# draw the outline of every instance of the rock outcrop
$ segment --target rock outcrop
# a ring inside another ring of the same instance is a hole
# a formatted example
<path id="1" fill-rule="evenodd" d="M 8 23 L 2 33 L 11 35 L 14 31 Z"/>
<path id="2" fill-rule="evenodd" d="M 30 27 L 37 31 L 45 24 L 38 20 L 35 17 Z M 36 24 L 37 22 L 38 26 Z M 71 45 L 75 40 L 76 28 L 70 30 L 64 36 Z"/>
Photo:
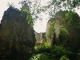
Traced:
<path id="1" fill-rule="evenodd" d="M 23 60 L 28 59 L 28 56 L 33 52 L 35 43 L 35 36 L 33 28 L 27 23 L 26 16 L 28 16 L 27 13 L 22 12 L 17 9 L 13 8 L 14 7 L 9 7 L 4 13 L 0 26 L 0 57 L 2 58 L 6 58 L 4 57 L 9 58 L 11 58 L 11 60 Z"/>
<path id="2" fill-rule="evenodd" d="M 54 44 L 59 45 L 63 45 L 67 47 L 73 49 L 71 50 L 75 50 L 76 48 L 76 50 L 80 48 L 79 46 L 80 42 L 80 18 L 77 13 L 71 11 L 67 12 L 69 11 L 61 11 L 57 13 L 56 12 L 55 18 L 53 18 L 48 21 L 46 33 L 46 37 L 49 42 L 50 40 L 50 44 L 51 42 L 54 46 Z"/>

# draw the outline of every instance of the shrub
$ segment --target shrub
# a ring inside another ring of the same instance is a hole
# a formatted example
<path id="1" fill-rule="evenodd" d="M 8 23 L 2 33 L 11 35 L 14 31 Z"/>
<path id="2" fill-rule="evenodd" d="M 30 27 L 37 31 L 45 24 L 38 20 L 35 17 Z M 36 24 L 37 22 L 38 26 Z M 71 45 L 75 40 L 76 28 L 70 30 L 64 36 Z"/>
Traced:
<path id="1" fill-rule="evenodd" d="M 45 48 L 51 48 L 51 44 L 47 42 L 45 42 L 44 45 Z"/>
<path id="2" fill-rule="evenodd" d="M 53 25 L 52 25 L 49 27 L 49 31 L 48 36 L 49 38 L 53 38 L 52 37 L 54 33 L 55 29 Z"/>
<path id="3" fill-rule="evenodd" d="M 44 54 L 38 54 L 33 56 L 28 60 L 49 60 L 49 58 Z"/>
<path id="4" fill-rule="evenodd" d="M 79 15 L 75 12 L 69 11 L 66 15 L 65 21 L 68 23 L 68 27 L 73 28 L 80 28 L 80 20 Z"/>
<path id="5" fill-rule="evenodd" d="M 68 38 L 68 34 L 69 34 L 67 30 L 64 28 L 60 28 L 59 40 L 60 44 L 63 45 L 67 42 Z"/>
<path id="6" fill-rule="evenodd" d="M 59 57 L 63 55 L 67 55 L 68 56 L 72 54 L 72 52 L 61 46 L 54 46 L 53 50 L 52 48 L 52 53 L 56 55 L 54 56 L 59 56 Z"/>
<path id="7" fill-rule="evenodd" d="M 49 52 L 51 48 L 51 47 L 50 43 L 46 42 L 45 42 L 43 46 L 35 46 L 35 51 L 39 53 L 45 52 Z"/>
<path id="8" fill-rule="evenodd" d="M 60 28 L 60 35 L 68 36 L 66 35 L 68 35 L 68 31 L 64 28 Z"/>
<path id="9" fill-rule="evenodd" d="M 59 59 L 62 60 L 69 60 L 69 58 L 67 56 L 63 56 Z"/>

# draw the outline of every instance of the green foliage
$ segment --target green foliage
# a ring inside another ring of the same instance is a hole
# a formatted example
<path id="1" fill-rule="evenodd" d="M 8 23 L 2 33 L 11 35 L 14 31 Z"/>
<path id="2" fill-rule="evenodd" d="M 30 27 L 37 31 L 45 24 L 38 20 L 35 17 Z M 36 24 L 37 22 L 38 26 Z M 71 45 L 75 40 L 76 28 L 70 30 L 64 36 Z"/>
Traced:
<path id="1" fill-rule="evenodd" d="M 45 42 L 43 46 L 35 46 L 35 51 L 37 52 L 41 52 L 39 53 L 43 52 L 47 52 L 50 51 L 51 47 L 50 43 L 46 42 Z"/>
<path id="2" fill-rule="evenodd" d="M 44 54 L 41 56 L 46 55 L 47 56 L 47 60 L 69 60 L 69 59 L 72 59 L 72 54 L 74 54 L 72 52 L 64 47 L 61 46 L 54 46 L 52 47 L 51 46 L 47 48 L 44 47 L 41 47 L 38 49 L 38 51 L 36 50 L 36 52 L 34 53 L 34 55 L 30 58 L 34 60 L 34 59 L 36 60 L 41 58 L 42 60 L 45 60 L 46 58 L 45 57 L 42 57 L 42 58 L 40 57 L 41 54 Z M 45 44 L 46 45 L 47 43 Z M 36 53 L 37 52 L 37 53 Z"/>
<path id="3" fill-rule="evenodd" d="M 49 42 L 45 42 L 44 45 L 45 48 L 50 48 L 51 46 Z"/>
<path id="4" fill-rule="evenodd" d="M 67 7 L 67 9 L 72 9 L 76 7 L 79 7 L 80 5 L 80 1 L 78 0 L 66 0 L 68 1 L 64 0 L 52 0 L 52 4 L 57 4 L 61 7 L 65 7 L 63 8 Z M 62 5 L 62 3 L 63 3 L 63 4 Z M 57 7 L 58 7 L 58 6 L 57 5 Z"/>
<path id="5" fill-rule="evenodd" d="M 28 60 L 49 60 L 49 58 L 44 54 L 38 54 L 33 56 Z"/>
<path id="6" fill-rule="evenodd" d="M 31 14 L 28 14 L 27 18 L 26 16 L 26 20 L 28 21 L 28 25 L 29 23 L 32 28 L 33 26 L 33 20 Z"/>
<path id="7" fill-rule="evenodd" d="M 27 3 L 24 3 L 21 9 L 21 10 L 25 12 L 30 13 L 29 7 Z"/>
<path id="8" fill-rule="evenodd" d="M 29 7 L 27 2 L 23 0 L 21 3 L 22 5 L 21 9 L 22 13 L 20 15 L 24 17 L 29 25 L 32 27 L 33 27 L 33 21 Z"/>
<path id="9" fill-rule="evenodd" d="M 55 56 L 59 56 L 66 55 L 68 56 L 72 54 L 72 52 L 61 46 L 54 46 L 53 50 L 52 48 L 52 52 Z"/>
<path id="10" fill-rule="evenodd" d="M 69 58 L 67 56 L 63 56 L 59 59 L 62 60 L 69 60 Z"/>
<path id="11" fill-rule="evenodd" d="M 64 28 L 60 28 L 60 35 L 64 36 L 68 35 L 68 31 Z"/>
<path id="12" fill-rule="evenodd" d="M 55 46 L 53 47 L 48 47 L 50 48 L 40 47 L 42 48 L 38 49 L 38 52 L 36 49 L 37 54 L 40 53 L 38 54 L 42 53 L 46 55 L 48 55 L 46 56 L 50 59 L 48 60 L 59 60 L 60 58 L 63 59 L 64 57 L 63 58 L 61 57 L 65 55 L 69 57 L 72 55 L 72 52 L 65 48 L 61 46 Z"/>
<path id="13" fill-rule="evenodd" d="M 68 25 L 68 27 L 73 28 L 80 28 L 80 19 L 77 13 L 70 11 L 66 14 L 65 22 L 66 21 Z"/>
<path id="14" fill-rule="evenodd" d="M 69 11 L 66 15 L 66 19 L 65 19 L 69 24 L 73 19 L 75 17 L 73 17 L 75 13 L 76 12 Z"/>
<path id="15" fill-rule="evenodd" d="M 63 45 L 67 42 L 69 33 L 68 32 L 65 28 L 60 28 L 59 40 L 60 44 Z"/>
<path id="16" fill-rule="evenodd" d="M 52 38 L 55 30 L 53 25 L 51 25 L 49 29 L 48 37 L 51 38 Z"/>
<path id="17" fill-rule="evenodd" d="M 26 21 L 32 28 L 33 26 L 33 20 L 31 15 L 30 12 L 29 12 L 22 10 L 20 14 L 21 17 L 24 17 L 22 18 L 27 20 Z"/>
<path id="18" fill-rule="evenodd" d="M 80 1 L 78 0 L 52 0 L 51 4 L 49 5 L 48 5 L 50 9 L 51 9 L 53 10 L 49 12 L 53 13 L 51 14 L 50 14 L 53 18 L 54 14 L 61 10 L 65 9 L 66 10 L 74 10 L 74 8 L 80 8 L 79 5 L 80 7 Z M 50 6 L 54 6 L 54 9 L 50 8 L 52 7 Z"/>

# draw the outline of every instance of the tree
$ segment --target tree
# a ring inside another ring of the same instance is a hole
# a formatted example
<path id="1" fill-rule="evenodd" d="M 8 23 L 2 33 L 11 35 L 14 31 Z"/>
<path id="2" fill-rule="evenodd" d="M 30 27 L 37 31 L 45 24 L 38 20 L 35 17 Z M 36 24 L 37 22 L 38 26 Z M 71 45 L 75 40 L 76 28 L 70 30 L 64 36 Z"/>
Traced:
<path id="1" fill-rule="evenodd" d="M 52 3 L 51 4 L 56 6 L 58 9 L 58 7 L 68 9 L 72 9 L 80 6 L 80 0 L 52 0 Z"/>
<path id="2" fill-rule="evenodd" d="M 75 29 L 80 28 L 80 20 L 79 16 L 76 12 L 68 11 L 70 12 L 66 13 L 66 16 L 65 20 L 70 28 L 71 28 Z"/>
<path id="3" fill-rule="evenodd" d="M 21 9 L 23 10 L 24 8 L 25 10 L 28 9 L 33 16 L 33 14 L 36 15 L 36 10 L 37 10 L 37 8 L 40 6 L 37 7 L 38 4 L 37 2 L 37 0 L 34 1 L 31 1 L 31 0 L 23 0 L 19 2 L 21 4 Z M 32 2 L 34 2 L 34 4 Z M 37 3 L 37 4 L 36 4 Z"/>
<path id="4" fill-rule="evenodd" d="M 23 0 L 19 3 L 22 5 L 21 10 L 22 11 L 21 16 L 25 17 L 26 15 L 26 19 L 28 23 L 28 25 L 29 23 L 32 28 L 33 26 L 33 20 L 31 14 L 30 7 L 29 6 L 29 2 L 25 0 Z"/>
<path id="5" fill-rule="evenodd" d="M 80 0 L 50 0 L 52 1 L 48 4 L 50 5 L 45 6 L 41 6 L 41 0 L 32 0 L 34 1 L 30 0 L 23 0 L 21 1 L 22 7 L 25 5 L 24 9 L 25 8 L 27 8 L 27 6 L 28 5 L 28 7 L 32 16 L 33 20 L 34 23 L 37 19 L 42 20 L 43 18 L 44 17 L 40 17 L 39 14 L 43 12 L 44 14 L 47 10 L 47 13 L 45 14 L 49 14 L 50 18 L 56 17 L 55 16 L 55 14 L 59 11 L 63 10 L 67 10 L 71 11 L 69 10 L 73 11 L 75 7 L 76 8 L 79 8 L 80 4 Z M 24 3 L 27 3 L 27 5 L 26 4 Z"/>

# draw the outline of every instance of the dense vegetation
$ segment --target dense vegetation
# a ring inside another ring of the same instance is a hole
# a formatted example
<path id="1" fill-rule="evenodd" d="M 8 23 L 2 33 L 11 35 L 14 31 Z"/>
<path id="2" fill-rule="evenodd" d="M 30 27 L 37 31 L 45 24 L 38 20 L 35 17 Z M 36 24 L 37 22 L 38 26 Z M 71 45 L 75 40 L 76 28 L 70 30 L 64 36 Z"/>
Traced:
<path id="1" fill-rule="evenodd" d="M 79 48 L 80 38 L 79 39 L 80 34 L 79 36 L 80 30 L 79 32 L 80 26 L 79 28 L 80 24 L 79 26 L 80 22 L 80 18 L 77 13 L 70 11 L 61 11 L 56 14 L 56 18 L 53 18 L 49 20 L 48 24 L 50 24 L 48 30 L 48 36 L 46 37 L 50 38 L 51 42 L 51 45 L 48 40 L 45 40 L 49 42 L 44 42 L 43 46 L 37 46 L 36 45 L 35 50 L 31 58 L 29 59 L 32 60 L 36 60 L 34 59 L 39 60 L 46 60 L 44 59 L 49 60 L 79 60 L 80 58 L 80 46 Z M 42 57 L 40 56 L 44 56 L 44 58 Z M 76 32 L 76 36 L 75 34 Z"/>
<path id="2" fill-rule="evenodd" d="M 62 46 L 56 46 L 56 45 L 52 47 L 49 45 L 45 45 L 47 46 L 38 46 L 36 47 L 37 49 L 36 48 L 32 56 L 29 60 L 36 60 L 34 59 L 39 60 L 79 60 L 80 58 L 80 52 L 78 50 L 77 53 L 75 53 L 68 49 Z"/>

